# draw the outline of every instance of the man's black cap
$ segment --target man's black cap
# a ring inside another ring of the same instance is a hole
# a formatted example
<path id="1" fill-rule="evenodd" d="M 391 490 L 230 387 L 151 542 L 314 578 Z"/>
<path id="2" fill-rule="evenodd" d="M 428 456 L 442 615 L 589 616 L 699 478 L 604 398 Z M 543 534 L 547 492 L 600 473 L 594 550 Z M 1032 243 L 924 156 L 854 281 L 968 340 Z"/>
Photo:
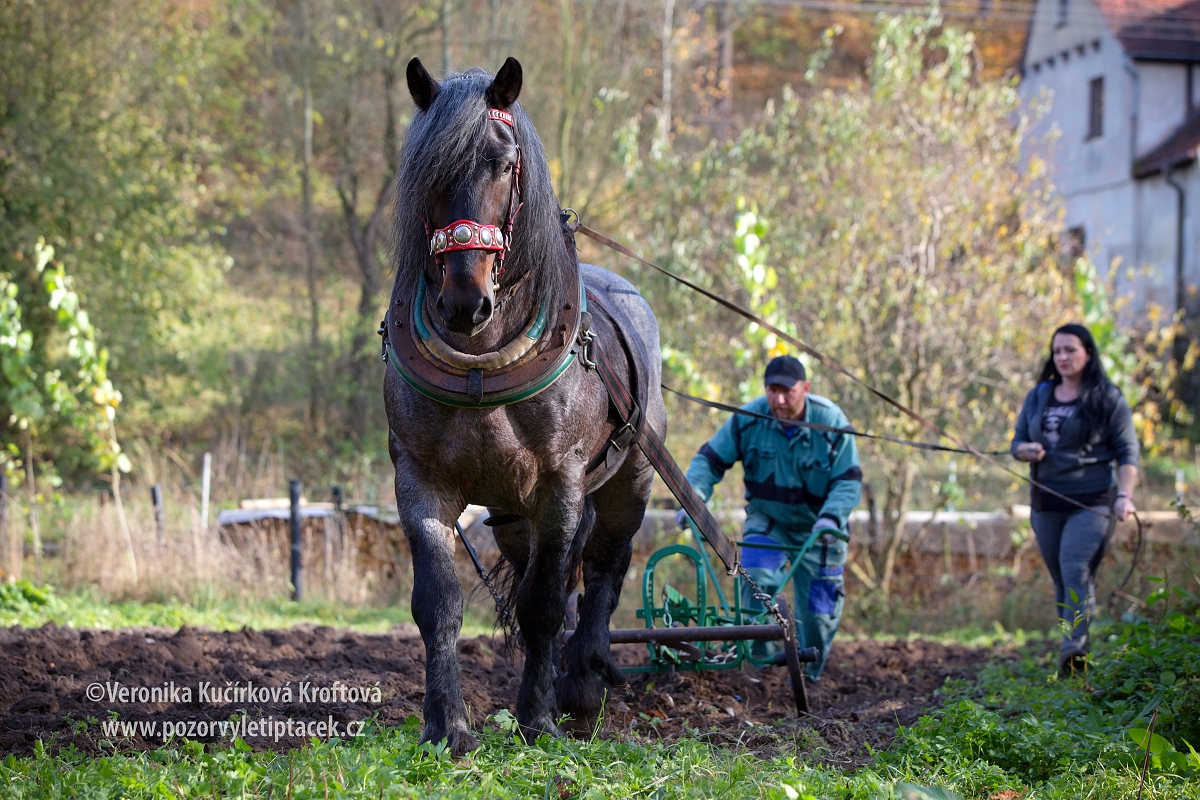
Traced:
<path id="1" fill-rule="evenodd" d="M 794 357 L 785 355 L 772 359 L 767 366 L 764 377 L 764 385 L 778 384 L 790 388 L 794 386 L 797 382 L 806 380 L 806 371 L 803 363 Z"/>

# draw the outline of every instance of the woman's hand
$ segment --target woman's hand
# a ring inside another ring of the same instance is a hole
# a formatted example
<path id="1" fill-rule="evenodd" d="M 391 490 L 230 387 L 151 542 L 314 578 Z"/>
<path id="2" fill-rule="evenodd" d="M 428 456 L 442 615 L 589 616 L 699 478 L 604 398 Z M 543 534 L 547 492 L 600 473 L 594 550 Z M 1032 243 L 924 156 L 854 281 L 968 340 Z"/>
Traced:
<path id="1" fill-rule="evenodd" d="M 1129 496 L 1122 494 L 1117 497 L 1114 507 L 1114 511 L 1118 520 L 1125 521 L 1131 514 L 1136 513 L 1136 508 L 1132 500 Z"/>
<path id="2" fill-rule="evenodd" d="M 1038 462 L 1044 457 L 1045 453 L 1043 445 L 1037 442 L 1026 442 L 1018 445 L 1014 454 L 1017 459 L 1028 462 Z"/>

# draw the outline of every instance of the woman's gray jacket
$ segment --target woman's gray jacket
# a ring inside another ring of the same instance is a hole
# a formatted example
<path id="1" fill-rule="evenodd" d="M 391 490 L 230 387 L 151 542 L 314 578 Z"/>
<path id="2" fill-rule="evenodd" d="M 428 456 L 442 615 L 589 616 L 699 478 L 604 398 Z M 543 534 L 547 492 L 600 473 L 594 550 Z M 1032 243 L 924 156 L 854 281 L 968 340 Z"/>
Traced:
<path id="1" fill-rule="evenodd" d="M 1107 413 L 1084 442 L 1080 414 L 1076 413 L 1064 421 L 1056 449 L 1050 449 L 1044 438 L 1042 427 L 1043 414 L 1049 403 L 1055 385 L 1048 381 L 1039 384 L 1027 394 L 1017 421 L 1011 447 L 1014 456 L 1021 443 L 1034 442 L 1041 443 L 1047 452 L 1041 462 L 1031 463 L 1031 474 L 1035 480 L 1058 492 L 1069 496 L 1088 495 L 1103 491 L 1116 483 L 1112 464 L 1137 466 L 1139 459 L 1139 444 L 1130 408 L 1120 390 L 1110 384 L 1107 390 L 1106 403 Z"/>

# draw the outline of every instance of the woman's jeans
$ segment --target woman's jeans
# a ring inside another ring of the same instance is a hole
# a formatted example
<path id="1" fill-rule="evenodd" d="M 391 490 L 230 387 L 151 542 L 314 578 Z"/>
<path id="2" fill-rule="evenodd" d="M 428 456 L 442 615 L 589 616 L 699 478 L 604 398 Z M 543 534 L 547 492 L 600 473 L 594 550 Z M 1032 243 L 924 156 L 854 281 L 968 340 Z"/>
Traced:
<path id="1" fill-rule="evenodd" d="M 1115 516 L 1108 506 L 1101 505 L 1067 512 L 1033 511 L 1030 519 L 1040 552 L 1054 582 L 1056 606 L 1064 635 L 1062 649 L 1086 652 L 1088 648 L 1088 624 L 1094 611 L 1095 574 L 1115 525 Z"/>

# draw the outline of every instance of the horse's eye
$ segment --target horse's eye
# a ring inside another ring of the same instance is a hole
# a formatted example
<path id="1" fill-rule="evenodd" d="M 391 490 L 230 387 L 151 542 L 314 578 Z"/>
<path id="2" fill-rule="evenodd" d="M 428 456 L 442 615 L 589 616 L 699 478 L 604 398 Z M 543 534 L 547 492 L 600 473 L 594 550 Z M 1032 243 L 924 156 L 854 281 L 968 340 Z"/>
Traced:
<path id="1" fill-rule="evenodd" d="M 513 164 L 510 162 L 505 165 L 503 172 L 504 175 L 507 175 L 512 172 Z"/>

